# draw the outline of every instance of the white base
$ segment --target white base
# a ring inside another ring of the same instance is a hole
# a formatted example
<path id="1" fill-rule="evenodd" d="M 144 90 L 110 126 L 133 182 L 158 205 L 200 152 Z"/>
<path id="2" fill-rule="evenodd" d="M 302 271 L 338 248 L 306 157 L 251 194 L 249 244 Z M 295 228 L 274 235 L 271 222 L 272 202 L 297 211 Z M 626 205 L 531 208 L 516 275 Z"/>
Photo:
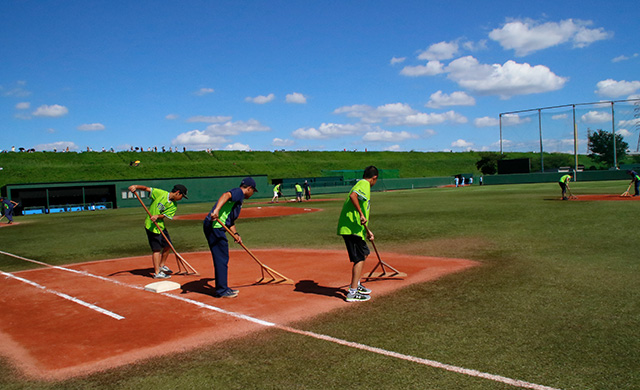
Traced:
<path id="1" fill-rule="evenodd" d="M 144 290 L 159 293 L 178 289 L 182 286 L 180 284 L 175 282 L 164 280 L 165 281 L 160 281 L 149 284 L 144 287 Z"/>

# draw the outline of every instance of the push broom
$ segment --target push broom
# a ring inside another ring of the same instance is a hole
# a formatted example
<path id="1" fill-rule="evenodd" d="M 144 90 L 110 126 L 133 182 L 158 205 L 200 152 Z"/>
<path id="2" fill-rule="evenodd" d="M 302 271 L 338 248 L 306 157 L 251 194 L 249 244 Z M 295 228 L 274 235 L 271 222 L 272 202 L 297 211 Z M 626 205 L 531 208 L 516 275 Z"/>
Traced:
<path id="1" fill-rule="evenodd" d="M 407 274 L 399 271 L 382 260 L 380 256 L 376 246 L 373 240 L 370 240 L 371 243 L 374 249 L 378 259 L 378 263 L 374 268 L 369 274 L 365 276 L 365 279 L 384 278 L 403 278 L 407 277 Z M 370 236 L 372 234 L 370 230 L 366 224 L 365 227 Z M 380 267 L 382 271 L 375 272 Z M 385 270 L 385 267 L 389 269 Z"/>
<path id="2" fill-rule="evenodd" d="M 263 263 L 241 242 L 239 242 L 242 248 L 257 262 L 261 269 L 261 273 L 262 277 L 256 283 L 289 284 L 294 284 L 294 281 L 269 267 Z M 218 217 L 216 220 L 232 237 L 234 235 L 232 231 L 223 223 L 222 223 Z M 271 279 L 269 280 L 265 280 L 265 271 Z"/>
<path id="3" fill-rule="evenodd" d="M 630 183 L 626 191 L 621 194 L 620 196 L 623 197 L 629 197 L 631 196 L 629 192 L 633 183 L 634 182 Z"/>
<path id="4" fill-rule="evenodd" d="M 178 266 L 178 274 L 193 275 L 200 275 L 197 270 L 193 267 L 176 251 L 174 247 L 170 241 L 166 236 L 163 231 L 159 226 L 157 222 L 152 220 L 152 221 L 158 229 L 166 241 L 169 245 L 176 257 L 176 261 Z M 136 191 L 134 193 L 137 198 L 151 219 L 152 215 Z M 182 267 L 184 267 L 185 271 L 182 271 Z"/>

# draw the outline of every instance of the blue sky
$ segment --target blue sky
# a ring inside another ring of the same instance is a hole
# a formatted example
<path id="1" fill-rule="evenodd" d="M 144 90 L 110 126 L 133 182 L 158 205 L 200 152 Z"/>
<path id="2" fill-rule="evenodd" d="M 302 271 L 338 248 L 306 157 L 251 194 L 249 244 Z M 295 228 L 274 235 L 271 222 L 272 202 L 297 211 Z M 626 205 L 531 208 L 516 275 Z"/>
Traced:
<path id="1" fill-rule="evenodd" d="M 435 151 L 498 150 L 500 113 L 540 107 L 640 97 L 640 9 L 634 1 L 587 2 L 583 1 L 348 1 L 91 1 L 3 0 L 0 7 L 0 149 L 85 150 L 148 148 L 271 150 L 362 150 Z M 635 146 L 638 125 L 628 122 L 619 131 Z"/>

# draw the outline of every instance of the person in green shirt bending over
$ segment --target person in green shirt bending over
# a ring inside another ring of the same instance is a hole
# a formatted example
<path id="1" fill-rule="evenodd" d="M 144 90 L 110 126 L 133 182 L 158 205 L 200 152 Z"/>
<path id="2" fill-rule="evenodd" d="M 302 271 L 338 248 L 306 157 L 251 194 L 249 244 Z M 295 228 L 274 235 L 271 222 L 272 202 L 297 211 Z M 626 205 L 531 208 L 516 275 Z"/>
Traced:
<path id="1" fill-rule="evenodd" d="M 342 236 L 345 242 L 350 261 L 353 263 L 352 270 L 351 281 L 346 298 L 347 302 L 365 301 L 369 300 L 371 291 L 365 287 L 359 282 L 362 275 L 365 261 L 370 252 L 365 240 L 365 236 L 371 241 L 375 240 L 373 234 L 365 228 L 368 222 L 370 210 L 370 188 L 377 182 L 378 176 L 378 169 L 374 166 L 370 166 L 364 169 L 363 179 L 358 181 L 350 191 L 346 201 L 344 202 L 338 223 L 337 234 Z"/>
<path id="2" fill-rule="evenodd" d="M 152 202 L 148 209 L 151 216 L 147 216 L 145 220 L 145 229 L 152 252 L 152 258 L 154 270 L 154 279 L 169 279 L 171 271 L 165 264 L 170 252 L 170 245 L 171 239 L 165 227 L 164 222 L 165 218 L 172 219 L 177 210 L 176 202 L 187 197 L 187 190 L 185 186 L 178 184 L 173 187 L 171 193 L 161 189 L 148 187 L 143 185 L 131 185 L 128 191 L 135 192 L 138 190 L 149 192 Z M 156 222 L 164 234 L 164 236 L 154 223 Z M 163 237 L 166 236 L 167 240 Z"/>
<path id="3" fill-rule="evenodd" d="M 559 184 L 561 188 L 562 192 L 562 200 L 566 200 L 568 199 L 566 196 L 566 192 L 569 187 L 569 180 L 570 182 L 572 177 L 570 174 L 566 174 L 561 177 L 559 181 Z"/>

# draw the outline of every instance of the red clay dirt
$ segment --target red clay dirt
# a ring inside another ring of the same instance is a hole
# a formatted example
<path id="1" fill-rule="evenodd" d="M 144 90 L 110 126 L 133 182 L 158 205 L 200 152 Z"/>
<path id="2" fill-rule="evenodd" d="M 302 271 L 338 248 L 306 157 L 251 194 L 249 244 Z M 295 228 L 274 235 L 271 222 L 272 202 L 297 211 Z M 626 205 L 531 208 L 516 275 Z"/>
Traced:
<path id="1" fill-rule="evenodd" d="M 155 281 L 151 277 L 151 260 L 150 256 L 115 259 L 69 265 L 68 268 L 108 278 L 104 280 L 55 268 L 46 268 L 12 273 L 17 276 L 100 307 L 124 317 L 119 320 L 18 280 L 0 275 L 0 355 L 5 356 L 27 376 L 38 379 L 58 380 L 122 366 L 142 359 L 189 350 L 202 345 L 209 345 L 264 329 L 265 326 L 156 293 L 144 291 L 142 287 Z M 174 275 L 170 280 L 180 283 L 181 289 L 167 293 L 228 311 L 283 325 L 307 319 L 349 305 L 376 305 L 376 298 L 412 284 L 426 282 L 479 264 L 469 260 L 414 256 L 381 252 L 382 259 L 409 276 L 404 279 L 371 280 L 366 285 L 373 290 L 371 301 L 364 303 L 348 303 L 344 301 L 344 289 L 350 277 L 350 265 L 344 250 L 311 250 L 305 249 L 251 250 L 264 264 L 294 280 L 295 285 L 268 285 L 255 283 L 261 276 L 260 267 L 245 251 L 233 249 L 231 253 L 229 277 L 230 286 L 240 290 L 239 296 L 231 300 L 212 297 L 213 270 L 210 252 L 187 253 L 182 256 L 200 272 L 200 276 Z M 370 271 L 378 261 L 373 255 L 367 262 L 365 270 Z M 167 265 L 176 270 L 175 260 L 172 255 Z"/>
<path id="2" fill-rule="evenodd" d="M 289 207 L 285 206 L 269 206 L 267 207 L 249 207 L 243 208 L 240 214 L 239 219 L 285 216 L 321 211 L 323 209 L 315 208 Z M 173 218 L 177 220 L 202 220 L 206 217 L 207 213 L 195 213 L 197 214 L 178 215 Z"/>
<path id="3" fill-rule="evenodd" d="M 586 194 L 588 195 L 577 195 L 569 200 L 576 201 L 636 201 L 640 200 L 640 197 L 626 196 L 624 197 L 618 194 L 590 194 L 592 195 Z"/>

